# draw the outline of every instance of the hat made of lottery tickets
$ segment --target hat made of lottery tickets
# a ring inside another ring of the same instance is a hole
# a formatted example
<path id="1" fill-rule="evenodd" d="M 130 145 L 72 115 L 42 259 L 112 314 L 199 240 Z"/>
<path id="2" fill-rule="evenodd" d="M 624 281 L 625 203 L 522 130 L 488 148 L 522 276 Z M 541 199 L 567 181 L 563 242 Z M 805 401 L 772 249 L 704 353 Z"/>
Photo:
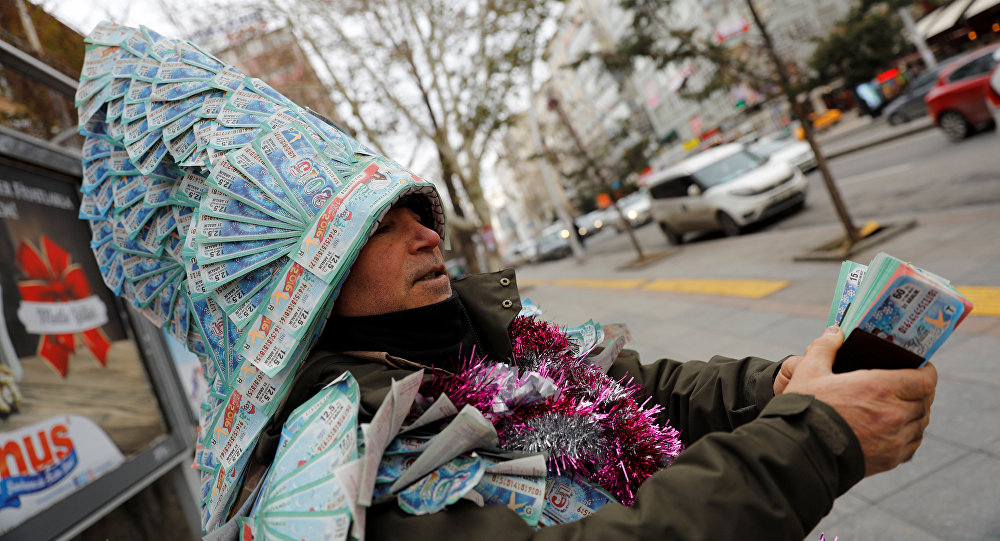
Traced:
<path id="1" fill-rule="evenodd" d="M 144 27 L 134 29 L 103 21 L 86 37 L 86 54 L 76 98 L 80 133 L 84 135 L 81 218 L 90 222 L 93 249 L 106 284 L 201 358 L 206 375 L 217 395 L 230 393 L 242 373 L 258 371 L 272 378 L 305 356 L 321 329 L 342 281 L 360 250 L 392 204 L 400 198 L 425 197 L 432 227 L 444 237 L 444 214 L 434 186 L 352 138 L 328 121 L 293 103 L 260 80 L 247 76 L 189 42 L 166 38 Z"/>

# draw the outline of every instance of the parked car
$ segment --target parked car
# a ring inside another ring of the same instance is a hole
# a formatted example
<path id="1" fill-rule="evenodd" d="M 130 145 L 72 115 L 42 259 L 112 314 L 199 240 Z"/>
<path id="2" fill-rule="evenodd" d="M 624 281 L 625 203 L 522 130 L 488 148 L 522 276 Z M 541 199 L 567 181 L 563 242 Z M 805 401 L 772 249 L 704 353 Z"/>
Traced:
<path id="1" fill-rule="evenodd" d="M 507 263 L 513 266 L 516 266 L 529 263 L 533 263 L 537 261 L 538 251 L 536 241 L 531 239 L 516 243 L 511 249 L 507 257 Z"/>
<path id="2" fill-rule="evenodd" d="M 995 63 L 990 75 L 985 84 L 984 92 L 986 96 L 986 104 L 991 113 L 996 124 L 1000 126 L 1000 49 L 993 52 Z"/>
<path id="3" fill-rule="evenodd" d="M 925 98 L 928 110 L 935 124 L 942 129 L 946 137 L 953 142 L 961 141 L 974 131 L 993 125 L 993 118 L 986 104 L 985 85 L 996 62 L 993 52 L 1000 48 L 1000 43 L 976 50 L 962 57 L 942 68 L 936 84 Z"/>
<path id="4" fill-rule="evenodd" d="M 637 228 L 650 222 L 652 218 L 651 215 L 651 203 L 647 192 L 643 190 L 639 190 L 619 200 L 616 203 L 632 228 Z M 620 218 L 614 208 L 609 208 L 608 211 L 616 231 L 621 232 L 625 230 Z"/>
<path id="5" fill-rule="evenodd" d="M 816 156 L 808 143 L 796 140 L 783 134 L 772 134 L 761 138 L 747 147 L 751 152 L 761 157 L 786 162 L 805 173 L 817 167 Z"/>
<path id="6" fill-rule="evenodd" d="M 587 213 L 575 219 L 575 221 L 579 235 L 584 238 L 588 237 L 602 230 L 605 224 L 605 214 L 604 210 L 598 209 Z"/>
<path id="7" fill-rule="evenodd" d="M 733 143 L 707 150 L 654 175 L 646 184 L 652 203 L 652 216 L 671 244 L 680 244 L 688 232 L 721 230 L 727 236 L 739 235 L 745 226 L 772 216 L 787 209 L 804 207 L 808 184 L 801 171 L 780 160 L 764 159 L 744 149 L 742 145 Z"/>
<path id="8" fill-rule="evenodd" d="M 561 221 L 545 227 L 541 232 L 537 242 L 537 261 L 545 261 L 559 259 L 572 254 L 572 250 L 569 238 L 573 234 Z"/>
<path id="9" fill-rule="evenodd" d="M 893 126 L 902 124 L 927 115 L 928 113 L 925 97 L 934 86 L 944 64 L 939 65 L 920 74 L 910 83 L 906 91 L 900 95 L 886 106 L 883 112 L 887 117 L 888 123 Z"/>

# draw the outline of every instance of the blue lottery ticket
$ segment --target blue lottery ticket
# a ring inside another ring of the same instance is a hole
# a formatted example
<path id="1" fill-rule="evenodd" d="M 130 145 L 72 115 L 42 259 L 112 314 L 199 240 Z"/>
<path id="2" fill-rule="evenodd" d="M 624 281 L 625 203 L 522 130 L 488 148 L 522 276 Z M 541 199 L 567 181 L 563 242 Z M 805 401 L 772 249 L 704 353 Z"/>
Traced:
<path id="1" fill-rule="evenodd" d="M 121 44 L 125 38 L 129 30 L 128 28 L 106 20 L 99 23 L 85 38 L 85 42 L 93 44 L 115 46 Z"/>
<path id="2" fill-rule="evenodd" d="M 124 101 L 125 105 L 144 101 L 149 99 L 152 89 L 152 83 L 134 78 L 131 82 L 128 90 L 124 96 Z"/>
<path id="3" fill-rule="evenodd" d="M 297 204 L 310 219 L 335 195 L 343 183 L 325 164 L 324 160 L 303 132 L 301 125 L 293 124 L 263 136 L 253 142 L 253 146 L 266 163 L 272 175 L 284 185 L 285 192 L 290 194 L 295 200 Z"/>
<path id="4" fill-rule="evenodd" d="M 153 129 L 148 126 L 148 120 L 144 118 L 126 126 L 124 135 L 127 138 L 140 132 L 138 130 L 148 130 L 141 133 L 139 139 L 130 142 L 126 142 L 126 150 L 140 172 L 144 169 L 141 158 L 158 143 L 162 143 L 162 128 L 157 128 Z"/>
<path id="5" fill-rule="evenodd" d="M 124 287 L 131 292 L 129 297 L 138 308 L 147 308 L 150 304 L 163 289 L 184 271 L 181 270 L 170 272 L 159 273 L 135 282 L 126 282 Z"/>
<path id="6" fill-rule="evenodd" d="M 318 539 L 335 541 L 346 539 L 350 529 L 351 519 L 350 512 L 346 508 L 338 511 L 276 512 L 262 512 L 256 520 L 262 529 L 269 534 L 265 537 L 281 540 L 295 540 Z"/>
<path id="7" fill-rule="evenodd" d="M 299 237 L 300 231 L 293 229 L 281 229 L 276 227 L 232 221 L 211 216 L 204 216 L 199 219 L 197 231 L 197 242 L 221 242 L 229 240 L 266 239 Z"/>
<path id="8" fill-rule="evenodd" d="M 140 172 L 132 162 L 126 150 L 115 148 L 112 152 L 111 158 L 107 162 L 107 167 L 110 174 L 119 175 L 135 175 Z"/>
<path id="9" fill-rule="evenodd" d="M 350 400 L 342 395 L 327 406 L 337 408 L 332 414 L 325 408 L 297 433 L 290 438 L 277 454 L 269 476 L 268 495 L 288 493 L 299 489 L 304 485 L 320 477 L 328 475 L 339 466 L 357 457 L 356 429 L 357 425 L 357 400 Z M 321 419 L 322 414 L 337 415 L 326 420 Z M 329 423 L 337 423 L 337 428 L 331 428 Z"/>
<path id="10" fill-rule="evenodd" d="M 117 122 L 114 120 L 108 121 L 104 111 L 99 110 L 88 119 L 86 123 L 78 126 L 78 133 L 87 137 L 96 137 L 113 139 L 113 136 L 109 135 L 109 124 Z"/>
<path id="11" fill-rule="evenodd" d="M 121 264 L 122 256 L 120 253 L 116 253 L 108 265 L 104 267 L 99 268 L 105 283 L 116 295 L 120 295 L 125 282 L 124 277 L 124 272 Z"/>
<path id="12" fill-rule="evenodd" d="M 192 300 L 189 310 L 191 321 L 201 333 L 207 350 L 220 374 L 225 374 L 225 362 L 224 358 L 225 348 L 225 334 L 227 327 L 225 320 L 225 315 L 213 300 L 209 298 L 197 300 Z"/>
<path id="13" fill-rule="evenodd" d="M 226 99 L 226 94 L 221 91 L 212 91 L 214 92 L 209 92 L 205 101 L 202 105 L 200 112 L 201 117 L 205 119 L 214 119 L 225 103 Z"/>
<path id="14" fill-rule="evenodd" d="M 264 116 L 277 113 L 281 107 L 279 104 L 267 99 L 262 99 L 261 95 L 245 88 L 240 88 L 228 96 L 226 104 L 229 108 L 250 113 L 260 114 Z"/>
<path id="15" fill-rule="evenodd" d="M 188 132 L 194 133 L 193 126 L 201 117 L 200 108 L 189 112 L 163 127 L 163 137 L 165 141 L 169 141 L 179 136 Z M 197 138 L 195 138 L 194 142 L 197 142 Z"/>
<path id="16" fill-rule="evenodd" d="M 183 242 L 176 227 L 167 234 L 165 238 L 161 241 L 164 246 L 164 255 L 165 255 L 173 259 L 179 263 L 183 264 L 183 258 L 182 253 Z M 176 215 L 171 210 L 171 216 L 176 219 Z"/>
<path id="17" fill-rule="evenodd" d="M 231 162 L 229 156 L 224 159 L 220 160 L 208 178 L 207 184 L 213 188 L 256 208 L 268 215 L 297 227 L 304 227 L 303 223 L 292 215 L 289 209 L 292 205 L 286 201 L 281 205 L 259 186 L 252 182 L 238 169 Z"/>
<path id="18" fill-rule="evenodd" d="M 90 244 L 91 248 L 98 248 L 112 239 L 113 227 L 109 221 L 105 220 L 98 220 L 96 221 L 90 221 L 89 223 L 92 233 Z"/>
<path id="19" fill-rule="evenodd" d="M 311 113 L 307 112 L 304 116 L 304 120 L 328 143 L 329 147 L 326 152 L 327 157 L 351 163 L 357 160 L 348 142 L 349 137 L 345 135 L 342 131 L 328 123 L 323 119 Z"/>
<path id="20" fill-rule="evenodd" d="M 280 269 L 276 261 L 266 266 L 256 269 L 240 278 L 227 284 L 213 292 L 213 297 L 227 315 L 249 299 L 269 282 Z"/>
<path id="21" fill-rule="evenodd" d="M 231 108 L 227 105 L 224 105 L 217 116 L 217 120 L 221 125 L 234 128 L 239 127 L 258 127 L 266 123 L 268 119 L 268 115 L 259 113 L 252 113 Z"/>
<path id="22" fill-rule="evenodd" d="M 229 220 L 256 224 L 285 229 L 292 227 L 288 222 L 280 220 L 260 210 L 255 206 L 249 205 L 238 199 L 230 197 L 227 193 L 212 188 L 203 195 L 199 206 L 201 215 L 216 217 Z"/>
<path id="23" fill-rule="evenodd" d="M 90 79 L 109 73 L 120 56 L 121 48 L 105 46 L 91 44 L 85 46 L 85 55 L 80 75 L 81 79 Z"/>
<path id="24" fill-rule="evenodd" d="M 928 360 L 948 337 L 966 310 L 963 300 L 949 289 L 913 275 L 898 273 L 860 321 L 857 327 L 900 346 Z"/>
<path id="25" fill-rule="evenodd" d="M 227 66 L 217 73 L 209 82 L 212 87 L 227 92 L 233 92 L 241 88 L 244 80 L 245 76 L 235 68 L 231 66 Z"/>
<path id="26" fill-rule="evenodd" d="M 159 246 L 162 246 L 165 253 L 169 251 L 169 247 L 164 243 L 167 236 L 176 231 L 176 222 L 171 210 L 167 208 L 159 207 L 154 218 L 153 229 L 155 233 L 154 238 L 154 243 Z"/>
<path id="27" fill-rule="evenodd" d="M 563 523 L 574 522 L 592 514 L 608 503 L 616 501 L 612 495 L 599 487 L 595 486 L 579 476 L 573 476 L 561 475 L 548 477 L 546 482 L 545 505 L 543 513 L 555 523 Z"/>
<path id="28" fill-rule="evenodd" d="M 260 509 L 265 512 L 286 511 L 329 511 L 341 509 L 347 509 L 347 495 L 341 483 L 335 475 L 328 475 L 312 481 L 295 491 L 277 495 L 261 500 Z"/>
<path id="29" fill-rule="evenodd" d="M 545 498 L 546 480 L 544 476 L 536 477 L 531 477 L 490 473 L 486 472 L 475 489 L 483 498 L 484 503 L 488 505 L 502 505 L 507 507 L 518 514 L 531 526 L 537 525 L 541 517 L 546 502 Z"/>
<path id="30" fill-rule="evenodd" d="M 155 217 L 160 213 L 160 209 L 151 209 L 155 211 L 151 217 L 141 228 L 139 232 L 134 238 L 136 242 L 150 253 L 158 257 L 162 254 L 164 247 L 156 242 L 155 223 Z"/>
<path id="31" fill-rule="evenodd" d="M 134 282 L 151 276 L 158 273 L 173 271 L 180 267 L 175 262 L 167 260 L 130 254 L 123 259 L 123 268 L 125 272 L 126 280 Z"/>
<path id="32" fill-rule="evenodd" d="M 281 248 L 297 242 L 297 239 L 266 239 L 260 240 L 256 239 L 221 243 L 202 243 L 197 246 L 197 257 L 199 264 L 203 267 L 214 262 L 242 257 L 262 252 Z"/>
<path id="33" fill-rule="evenodd" d="M 163 142 L 161 138 L 157 138 L 152 147 L 138 160 L 137 167 L 142 174 L 147 175 L 151 174 L 156 168 L 162 165 L 163 158 L 168 154 L 168 146 Z"/>
<path id="34" fill-rule="evenodd" d="M 260 128 L 228 128 L 217 124 L 214 129 L 210 134 L 208 138 L 208 146 L 210 149 L 221 150 L 231 149 L 241 147 L 250 144 L 260 132 Z"/>
<path id="35" fill-rule="evenodd" d="M 121 56 L 119 60 L 114 63 L 111 69 L 112 77 L 128 79 L 132 76 L 143 55 L 136 55 L 129 51 L 125 51 Z"/>
<path id="36" fill-rule="evenodd" d="M 244 86 L 256 92 L 257 94 L 265 96 L 277 103 L 286 106 L 295 107 L 295 104 L 290 101 L 290 100 L 273 89 L 273 88 L 263 81 L 257 78 L 247 77 L 244 81 Z"/>
<path id="37" fill-rule="evenodd" d="M 188 170 L 172 190 L 171 196 L 171 200 L 177 204 L 186 206 L 199 207 L 201 199 L 209 190 L 206 177 L 193 171 Z"/>
<path id="38" fill-rule="evenodd" d="M 135 80 L 143 81 L 151 84 L 155 81 L 161 65 L 159 61 L 151 57 L 142 57 L 135 66 L 131 75 L 131 77 Z"/>
<path id="39" fill-rule="evenodd" d="M 159 327 L 161 327 L 170 320 L 175 299 L 178 294 L 181 280 L 178 274 L 176 279 L 168 284 L 158 295 L 150 305 L 150 309 L 146 315 L 155 324 Z"/>
<path id="40" fill-rule="evenodd" d="M 179 61 L 172 62 L 168 61 L 164 61 L 160 66 L 156 76 L 157 82 L 176 82 L 198 80 L 206 80 L 210 79 L 216 75 L 214 71 Z"/>
<path id="41" fill-rule="evenodd" d="M 228 314 L 229 318 L 236 325 L 242 329 L 246 327 L 252 320 L 267 299 L 269 291 L 268 286 L 268 282 L 251 296 L 234 307 Z M 282 269 L 289 261 L 287 257 L 282 257 L 272 263 Z M 221 288 L 212 293 L 216 293 L 224 288 Z"/>
<path id="42" fill-rule="evenodd" d="M 828 318 L 827 326 L 840 325 L 847 310 L 851 304 L 863 279 L 868 267 L 864 265 L 851 261 L 844 261 L 841 267 L 840 274 L 838 279 L 837 288 Z"/>
<path id="43" fill-rule="evenodd" d="M 232 152 L 228 156 L 229 160 L 245 177 L 256 185 L 268 195 L 272 200 L 283 208 L 300 223 L 304 223 L 307 216 L 281 182 L 272 176 L 264 160 L 254 147 L 248 146 Z M 220 162 L 220 169 L 226 166 Z"/>
<path id="44" fill-rule="evenodd" d="M 428 438 L 403 435 L 397 437 L 390 441 L 383 453 L 383 456 L 398 454 L 420 453 L 425 449 L 428 443 Z"/>
<path id="45" fill-rule="evenodd" d="M 122 47 L 132 54 L 138 56 L 145 56 L 148 46 L 149 46 L 141 32 L 139 30 L 132 28 L 126 28 L 127 32 L 125 37 L 121 44 Z"/>
<path id="46" fill-rule="evenodd" d="M 111 156 L 112 148 L 111 144 L 109 142 L 99 138 L 87 138 L 82 147 L 82 158 L 86 163 L 96 159 Z"/>
<path id="47" fill-rule="evenodd" d="M 104 268 L 109 267 L 115 257 L 120 255 L 114 244 L 115 243 L 105 243 L 95 251 L 95 259 L 100 268 Z"/>
<path id="48" fill-rule="evenodd" d="M 138 141 L 144 141 L 152 130 L 148 123 L 148 119 L 143 115 L 135 120 L 124 125 L 123 130 L 123 143 L 130 145 Z M 156 137 L 151 139 L 149 143 L 143 143 L 145 149 L 148 149 L 156 139 L 158 139 L 161 132 L 157 129 Z M 128 153 L 130 156 L 141 155 L 142 152 L 137 152 L 133 151 Z"/>
<path id="49" fill-rule="evenodd" d="M 216 290 L 230 281 L 241 277 L 257 268 L 262 267 L 284 256 L 292 249 L 290 244 L 282 247 L 274 248 L 252 254 L 231 259 L 208 263 L 199 263 L 205 289 L 210 292 Z"/>
<path id="50" fill-rule="evenodd" d="M 78 108 L 78 125 L 82 125 L 99 112 L 110 97 L 110 85 L 105 85 L 96 95 L 83 101 Z M 101 80 L 110 82 L 110 74 Z"/>
<path id="51" fill-rule="evenodd" d="M 86 220 L 103 220 L 106 216 L 106 212 L 101 214 L 96 200 L 93 195 L 83 193 L 81 197 L 81 202 L 78 214 L 78 218 Z"/>
<path id="52" fill-rule="evenodd" d="M 457 457 L 440 467 L 399 493 L 398 500 L 401 509 L 410 514 L 419 515 L 435 513 L 456 502 L 479 483 L 485 471 L 485 462 L 477 456 Z"/>
<path id="53" fill-rule="evenodd" d="M 106 181 L 111 172 L 110 167 L 111 160 L 110 156 L 95 159 L 84 167 L 82 187 L 81 191 L 86 194 L 92 194 L 99 188 L 102 183 Z"/>
<path id="54" fill-rule="evenodd" d="M 174 184 L 172 181 L 166 179 L 149 177 L 149 181 L 146 184 L 145 192 L 143 198 L 143 205 L 149 207 L 159 207 L 169 204 L 169 197 Z"/>
<path id="55" fill-rule="evenodd" d="M 116 213 L 126 210 L 124 208 L 132 205 L 143 199 L 145 194 L 144 177 L 138 175 L 129 177 L 119 176 L 115 176 L 112 182 L 114 193 L 114 203 L 116 207 Z"/>
<path id="56" fill-rule="evenodd" d="M 122 215 L 121 222 L 131 238 L 136 238 L 142 228 L 146 226 L 154 214 L 156 209 L 152 208 L 144 208 L 140 205 L 136 205 L 131 207 Z"/>
<path id="57" fill-rule="evenodd" d="M 206 93 L 200 93 L 175 101 L 155 101 L 150 103 L 148 115 L 149 119 L 149 124 L 151 128 L 162 127 L 171 122 L 200 107 L 207 97 Z"/>
<path id="58" fill-rule="evenodd" d="M 145 26 L 140 26 L 139 29 L 145 40 L 148 45 L 148 53 L 160 60 L 171 51 L 174 51 L 172 40 L 163 36 L 151 29 Z"/>
<path id="59" fill-rule="evenodd" d="M 124 107 L 124 97 L 109 100 L 106 115 L 106 120 L 120 120 L 121 115 Z"/>
<path id="60" fill-rule="evenodd" d="M 131 80 L 127 78 L 115 78 L 109 85 L 108 99 L 110 104 L 111 100 L 121 101 L 123 103 L 124 96 L 131 84 Z"/>
<path id="61" fill-rule="evenodd" d="M 175 162 L 180 162 L 196 150 L 196 139 L 193 130 L 189 130 L 179 137 L 175 137 L 168 140 L 165 139 L 164 145 L 173 158 Z"/>
<path id="62" fill-rule="evenodd" d="M 182 61 L 211 71 L 217 72 L 227 66 L 225 63 L 200 48 L 196 44 L 189 42 L 178 42 L 175 48 L 179 56 Z"/>
<path id="63" fill-rule="evenodd" d="M 110 84 L 113 78 L 109 73 L 106 76 L 82 81 L 77 88 L 75 95 L 75 106 L 79 107 L 86 101 L 91 99 L 98 95 L 100 91 Z"/>
<path id="64" fill-rule="evenodd" d="M 181 345 L 187 345 L 188 323 L 188 301 L 183 294 L 179 293 L 174 300 L 174 305 L 172 309 L 172 314 L 167 326 L 168 331 Z M 185 287 L 182 284 L 181 288 Z"/>

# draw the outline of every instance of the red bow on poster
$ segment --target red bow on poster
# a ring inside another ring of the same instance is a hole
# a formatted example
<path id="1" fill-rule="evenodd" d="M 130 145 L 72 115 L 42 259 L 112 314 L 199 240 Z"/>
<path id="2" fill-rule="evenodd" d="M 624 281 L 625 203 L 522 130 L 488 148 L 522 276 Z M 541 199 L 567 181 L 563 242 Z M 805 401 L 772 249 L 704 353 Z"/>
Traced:
<path id="1" fill-rule="evenodd" d="M 23 271 L 24 279 L 17 282 L 22 301 L 18 311 L 18 316 L 28 332 L 42 335 L 37 352 L 64 378 L 68 377 L 69 357 L 76 349 L 77 334 L 81 335 L 83 345 L 91 352 L 102 366 L 106 366 L 107 356 L 111 343 L 100 327 L 107 322 L 106 307 L 100 299 L 92 294 L 86 275 L 78 264 L 72 263 L 70 254 L 49 238 L 42 235 L 40 251 L 29 242 L 21 241 L 17 251 L 17 261 Z"/>

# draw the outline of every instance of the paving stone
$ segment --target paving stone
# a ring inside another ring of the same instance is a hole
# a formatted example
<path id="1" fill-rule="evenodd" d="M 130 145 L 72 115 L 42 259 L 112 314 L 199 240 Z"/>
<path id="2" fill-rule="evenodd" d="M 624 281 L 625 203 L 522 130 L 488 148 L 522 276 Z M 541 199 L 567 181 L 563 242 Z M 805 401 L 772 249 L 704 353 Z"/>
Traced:
<path id="1" fill-rule="evenodd" d="M 911 489 L 887 498 L 880 503 L 881 507 L 901 517 L 922 529 L 949 541 L 976 541 L 1000 539 L 1000 459 L 978 453 L 974 453 L 944 467 L 912 485 Z"/>
<path id="2" fill-rule="evenodd" d="M 1000 395 L 995 387 L 990 385 L 954 380 L 944 376 L 939 378 L 929 426 L 926 433 L 961 446 L 977 450 L 993 440 L 1000 431 Z"/>
<path id="3" fill-rule="evenodd" d="M 926 437 L 910 462 L 902 464 L 893 470 L 865 478 L 846 493 L 874 502 L 903 491 L 912 490 L 912 485 L 937 470 L 966 456 L 973 451 L 942 440 Z"/>
<path id="4" fill-rule="evenodd" d="M 827 541 L 866 541 L 954 541 L 953 537 L 941 537 L 923 529 L 907 520 L 885 511 L 876 506 L 869 506 L 835 522 L 827 523 L 824 519 L 816 529 L 806 536 L 805 541 L 818 541 L 821 532 L 825 533 Z"/>

